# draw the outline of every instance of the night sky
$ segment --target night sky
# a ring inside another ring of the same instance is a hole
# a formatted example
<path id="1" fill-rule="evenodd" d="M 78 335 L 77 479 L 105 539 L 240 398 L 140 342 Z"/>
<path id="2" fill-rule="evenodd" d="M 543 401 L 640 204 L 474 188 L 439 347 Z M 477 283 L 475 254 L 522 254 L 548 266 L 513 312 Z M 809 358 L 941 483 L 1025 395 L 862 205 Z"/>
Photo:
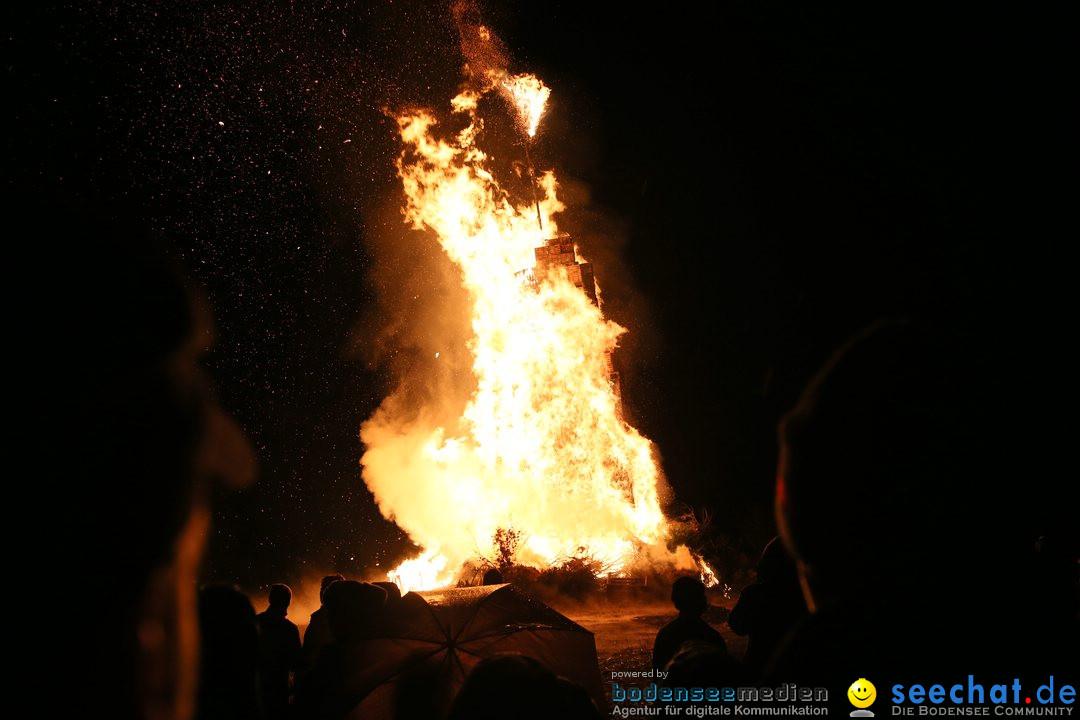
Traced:
<path id="1" fill-rule="evenodd" d="M 1066 268 L 1057 254 L 1077 236 L 1059 223 L 1068 198 L 1075 204 L 1075 163 L 1068 159 L 1076 117 L 1068 108 L 1063 23 L 1050 16 L 917 8 L 913 3 L 720 3 L 708 17 L 686 5 L 594 8 L 592 2 L 485 3 L 485 16 L 513 54 L 511 72 L 536 72 L 554 91 L 533 156 L 587 199 L 562 220 L 595 263 L 609 316 L 630 330 L 617 357 L 627 410 L 635 425 L 659 446 L 665 471 L 681 503 L 712 513 L 717 530 L 752 556 L 774 532 L 771 510 L 776 423 L 829 352 L 852 333 L 882 315 L 978 317 L 1001 336 L 992 357 L 972 357 L 975 364 L 995 363 L 993 395 L 1025 417 L 1025 430 L 1040 444 L 1024 451 L 1027 473 L 1050 472 L 1056 435 L 1035 425 L 1066 389 L 1060 351 Z M 399 560 L 411 544 L 379 514 L 360 478 L 358 428 L 388 392 L 390 359 L 375 351 L 382 320 L 371 281 L 373 235 L 400 232 L 400 191 L 392 165 L 400 149 L 385 110 L 417 105 L 444 108 L 461 81 L 461 57 L 448 4 L 435 2 L 258 2 L 85 3 L 82 8 L 5 11 L 6 158 L 7 182 L 56 182 L 74 196 L 116 204 L 164 235 L 208 297 L 218 331 L 207 365 L 223 405 L 241 422 L 258 454 L 261 472 L 255 488 L 217 496 L 204 576 L 254 587 L 334 569 L 357 576 Z"/>

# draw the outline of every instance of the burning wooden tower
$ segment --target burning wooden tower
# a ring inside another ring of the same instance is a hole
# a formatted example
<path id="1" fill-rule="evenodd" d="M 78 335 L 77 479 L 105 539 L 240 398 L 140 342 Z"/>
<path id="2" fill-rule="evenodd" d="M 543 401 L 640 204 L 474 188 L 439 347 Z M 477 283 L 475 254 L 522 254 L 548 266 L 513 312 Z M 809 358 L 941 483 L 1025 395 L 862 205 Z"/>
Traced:
<path id="1" fill-rule="evenodd" d="M 534 249 L 535 265 L 533 272 L 535 278 L 540 278 L 558 268 L 564 268 L 568 279 L 588 297 L 594 305 L 599 306 L 592 264 L 587 262 L 579 262 L 571 235 L 563 234 L 555 238 L 548 239 L 544 245 Z M 619 374 L 613 369 L 612 354 L 609 352 L 605 354 L 606 366 L 609 382 L 621 404 L 621 388 Z"/>

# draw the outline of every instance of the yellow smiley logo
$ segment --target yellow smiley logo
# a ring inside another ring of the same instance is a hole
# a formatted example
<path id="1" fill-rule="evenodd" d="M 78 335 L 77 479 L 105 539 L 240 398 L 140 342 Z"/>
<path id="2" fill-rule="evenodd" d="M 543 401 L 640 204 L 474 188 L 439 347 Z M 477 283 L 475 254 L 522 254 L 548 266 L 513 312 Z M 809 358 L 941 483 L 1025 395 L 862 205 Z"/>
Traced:
<path id="1" fill-rule="evenodd" d="M 874 685 L 864 678 L 861 678 L 852 683 L 847 692 L 848 698 L 852 705 L 857 708 L 866 708 L 873 704 L 876 698 L 876 689 Z"/>

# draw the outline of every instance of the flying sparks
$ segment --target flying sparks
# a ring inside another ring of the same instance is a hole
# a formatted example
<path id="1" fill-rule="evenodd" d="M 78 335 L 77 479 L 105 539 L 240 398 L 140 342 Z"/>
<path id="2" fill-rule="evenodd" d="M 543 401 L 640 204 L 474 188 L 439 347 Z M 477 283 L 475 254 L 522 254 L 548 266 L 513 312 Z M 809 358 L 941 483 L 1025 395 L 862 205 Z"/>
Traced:
<path id="1" fill-rule="evenodd" d="M 530 138 L 534 139 L 550 93 L 550 89 L 534 75 L 522 74 L 505 78 L 500 84 L 515 107 L 518 115 L 518 121 Z"/>

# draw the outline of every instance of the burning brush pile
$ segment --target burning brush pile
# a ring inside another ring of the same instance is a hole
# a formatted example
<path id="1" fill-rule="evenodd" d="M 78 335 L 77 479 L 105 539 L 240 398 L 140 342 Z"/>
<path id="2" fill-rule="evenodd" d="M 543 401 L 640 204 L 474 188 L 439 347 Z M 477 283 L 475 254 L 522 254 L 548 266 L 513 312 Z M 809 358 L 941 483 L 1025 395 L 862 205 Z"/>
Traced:
<path id="1" fill-rule="evenodd" d="M 404 193 L 403 219 L 414 229 L 430 233 L 459 271 L 469 305 L 468 331 L 459 344 L 467 349 L 469 373 L 445 373 L 414 367 L 361 429 L 363 477 L 384 515 L 402 527 L 424 551 L 387 574 L 406 591 L 472 582 L 487 566 L 534 575 L 561 573 L 596 579 L 666 571 L 699 571 L 707 583 L 716 582 L 707 566 L 684 546 L 674 544 L 675 526 L 662 512 L 665 484 L 652 443 L 622 419 L 619 381 L 610 361 L 624 328 L 603 316 L 601 287 L 571 236 L 561 233 L 555 219 L 563 209 L 554 172 L 534 173 L 529 151 L 551 92 L 536 76 L 506 74 L 496 38 L 482 24 L 462 24 L 470 81 L 441 119 L 427 109 L 404 112 L 395 117 L 403 149 L 397 167 Z M 485 127 L 480 108 L 515 114 L 521 152 L 527 162 L 529 192 L 515 198 L 497 179 L 504 171 L 481 147 Z M 419 399 L 406 389 L 420 380 L 437 389 Z"/>

